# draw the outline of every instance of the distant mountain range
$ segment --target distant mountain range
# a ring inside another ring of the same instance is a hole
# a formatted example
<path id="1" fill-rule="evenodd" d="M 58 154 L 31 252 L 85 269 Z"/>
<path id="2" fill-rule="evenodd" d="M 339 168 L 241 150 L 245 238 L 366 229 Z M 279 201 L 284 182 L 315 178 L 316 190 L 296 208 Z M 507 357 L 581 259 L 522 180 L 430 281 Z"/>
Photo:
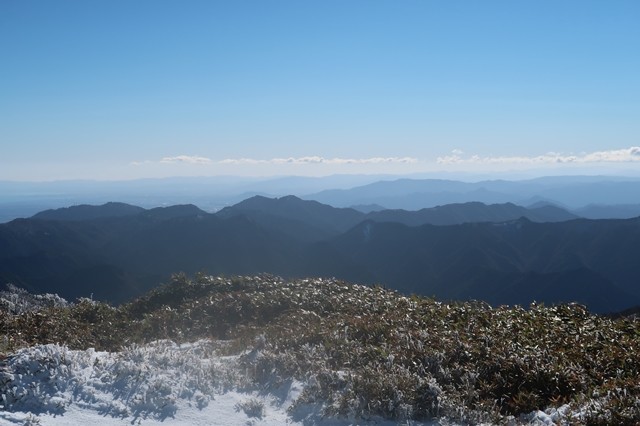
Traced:
<path id="1" fill-rule="evenodd" d="M 217 212 L 218 217 L 246 216 L 268 228 L 275 227 L 286 233 L 295 228 L 295 223 L 304 224 L 306 232 L 315 235 L 313 238 L 298 230 L 291 234 L 307 241 L 320 239 L 346 232 L 351 228 L 364 221 L 369 220 L 376 222 L 393 222 L 413 226 L 428 224 L 441 225 L 451 225 L 469 222 L 501 222 L 525 217 L 535 222 L 550 222 L 563 221 L 577 218 L 578 217 L 561 208 L 552 205 L 536 206 L 532 208 L 526 208 L 509 203 L 488 205 L 477 202 L 459 203 L 412 211 L 399 209 L 391 210 L 381 210 L 364 213 L 351 208 L 336 208 L 311 200 L 306 201 L 294 196 L 289 196 L 273 199 L 261 196 L 256 196 Z"/>
<path id="2" fill-rule="evenodd" d="M 490 204 L 511 202 L 520 205 L 530 205 L 540 201 L 572 209 L 577 209 L 593 204 L 610 206 L 627 205 L 630 200 L 640 200 L 640 179 L 607 177 L 601 176 L 566 176 L 562 177 L 547 177 L 520 181 L 490 180 L 471 182 L 437 179 L 401 179 L 380 181 L 347 189 L 329 189 L 301 197 L 338 207 L 345 207 L 355 205 L 378 205 L 388 209 L 401 209 L 414 210 L 441 205 L 474 201 Z M 617 217 L 629 211 L 628 207 L 620 209 L 611 208 Z"/>
<path id="3" fill-rule="evenodd" d="M 618 220 L 597 220 L 579 219 L 565 209 L 542 202 L 527 208 L 511 204 L 458 203 L 411 211 L 398 209 L 364 212 L 349 208 L 338 208 L 293 196 L 274 198 L 255 196 L 211 214 L 191 205 L 146 209 L 122 203 L 109 203 L 99 206 L 83 205 L 41 212 L 28 219 L 18 219 L 0 226 L 0 283 L 11 282 L 36 292 L 55 292 L 69 298 L 84 296 L 121 302 L 167 280 L 171 273 L 252 274 L 268 272 L 286 276 L 332 276 L 362 283 L 386 285 L 406 293 L 416 293 L 446 299 L 480 299 L 495 304 L 527 304 L 533 301 L 548 303 L 575 301 L 587 304 L 595 312 L 614 312 L 640 304 L 640 264 L 635 258 L 640 251 L 640 219 Z"/>
<path id="4" fill-rule="evenodd" d="M 102 218 L 131 216 L 139 214 L 145 211 L 145 209 L 137 206 L 133 206 L 125 203 L 109 202 L 101 206 L 87 205 L 80 205 L 55 209 L 49 209 L 38 213 L 33 216 L 34 219 L 69 221 L 82 221 Z"/>
<path id="5" fill-rule="evenodd" d="M 320 177 L 289 177 L 255 178 L 226 176 L 208 177 L 191 177 L 121 181 L 0 182 L 0 224 L 16 218 L 30 216 L 43 210 L 81 204 L 99 205 L 115 200 L 147 208 L 192 203 L 209 212 L 217 211 L 226 206 L 231 206 L 254 195 L 261 195 L 272 198 L 293 195 L 336 207 L 352 207 L 365 213 L 386 209 L 416 210 L 454 203 L 481 202 L 487 204 L 511 203 L 522 206 L 529 206 L 541 202 L 562 207 L 581 217 L 594 218 L 631 218 L 640 215 L 640 193 L 640 177 L 590 176 L 561 176 L 513 180 L 500 180 L 477 176 L 471 182 L 472 175 L 447 175 L 452 179 L 434 179 L 432 175 L 417 175 L 402 178 L 386 175 L 339 175 Z"/>

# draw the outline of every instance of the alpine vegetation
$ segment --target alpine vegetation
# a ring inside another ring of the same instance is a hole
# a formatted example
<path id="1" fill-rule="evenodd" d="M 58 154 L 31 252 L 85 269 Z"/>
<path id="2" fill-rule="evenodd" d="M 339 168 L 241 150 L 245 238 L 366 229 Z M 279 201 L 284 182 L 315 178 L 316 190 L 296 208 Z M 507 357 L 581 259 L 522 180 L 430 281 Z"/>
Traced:
<path id="1" fill-rule="evenodd" d="M 241 277 L 186 276 L 178 273 L 171 282 L 119 307 L 84 299 L 71 303 L 33 304 L 33 309 L 6 309 L 4 300 L 0 320 L 4 355 L 0 372 L 1 405 L 5 413 L 21 413 L 25 416 L 62 415 L 79 406 L 94 407 L 102 416 L 130 421 L 179 419 L 188 405 L 205 412 L 236 392 L 246 392 L 232 401 L 233 412 L 249 422 L 276 422 L 275 405 L 285 409 L 278 421 L 305 424 L 330 421 L 362 424 L 371 421 L 411 424 L 430 422 L 469 424 L 639 424 L 640 415 L 640 323 L 632 318 L 611 318 L 594 315 L 578 304 L 494 308 L 483 302 L 446 303 L 423 297 L 402 295 L 376 286 L 371 287 L 318 278 L 287 280 L 269 275 Z M 40 300 L 16 289 L 1 295 L 19 305 L 16 294 L 27 300 Z"/>

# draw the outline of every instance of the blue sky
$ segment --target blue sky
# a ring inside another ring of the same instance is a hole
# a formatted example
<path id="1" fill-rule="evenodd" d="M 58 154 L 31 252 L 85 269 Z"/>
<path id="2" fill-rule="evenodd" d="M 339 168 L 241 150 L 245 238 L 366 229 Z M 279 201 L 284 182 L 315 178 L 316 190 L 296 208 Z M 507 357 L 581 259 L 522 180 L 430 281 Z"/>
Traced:
<path id="1" fill-rule="evenodd" d="M 439 171 L 562 170 L 636 170 L 640 165 L 640 1 L 426 1 L 230 1 L 41 1 L 5 0 L 0 3 L 0 180 L 121 179 L 183 175 L 323 175 L 335 173 L 403 173 Z"/>

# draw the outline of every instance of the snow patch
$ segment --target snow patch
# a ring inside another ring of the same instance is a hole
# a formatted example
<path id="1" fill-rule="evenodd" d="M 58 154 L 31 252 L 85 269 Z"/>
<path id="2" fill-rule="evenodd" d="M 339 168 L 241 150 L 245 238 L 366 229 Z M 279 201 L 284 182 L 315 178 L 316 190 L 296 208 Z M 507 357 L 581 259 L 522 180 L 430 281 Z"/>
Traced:
<path id="1" fill-rule="evenodd" d="M 158 341 L 147 345 L 133 346 L 119 352 L 100 352 L 93 350 L 71 350 L 64 346 L 49 344 L 22 349 L 0 362 L 0 425 L 62 425 L 99 423 L 103 426 L 120 425 L 246 425 L 306 425 L 345 426 L 355 424 L 395 425 L 397 423 L 381 420 L 360 421 L 325 418 L 317 414 L 318 410 L 298 404 L 293 411 L 294 403 L 304 390 L 305 383 L 291 380 L 267 391 L 254 386 L 239 366 L 239 356 L 224 356 L 219 353 L 225 342 L 202 340 L 188 344 L 179 344 L 169 341 Z M 424 425 L 412 421 L 410 425 Z"/>

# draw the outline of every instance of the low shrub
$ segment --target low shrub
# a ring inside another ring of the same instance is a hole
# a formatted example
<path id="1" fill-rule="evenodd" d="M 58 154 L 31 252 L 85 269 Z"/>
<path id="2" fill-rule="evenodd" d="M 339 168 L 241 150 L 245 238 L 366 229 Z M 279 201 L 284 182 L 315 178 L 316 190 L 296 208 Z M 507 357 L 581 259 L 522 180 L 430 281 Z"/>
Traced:
<path id="1" fill-rule="evenodd" d="M 229 340 L 226 350 L 242 354 L 242 366 L 255 386 L 270 387 L 295 379 L 308 384 L 297 404 L 323 402 L 326 414 L 362 419 L 378 416 L 398 421 L 444 417 L 468 423 L 487 421 L 500 422 L 529 412 L 570 404 L 577 424 L 638 424 L 640 420 L 640 322 L 626 318 L 614 319 L 593 315 L 580 305 L 513 307 L 493 308 L 481 302 L 447 303 L 415 296 L 407 297 L 388 290 L 349 284 L 333 279 L 286 280 L 268 275 L 229 278 L 198 275 L 193 279 L 177 274 L 170 283 L 153 290 L 149 294 L 116 308 L 87 300 L 25 312 L 1 312 L 0 323 L 6 350 L 38 343 L 63 343 L 73 348 L 94 347 L 103 350 L 117 350 L 127 345 L 165 339 L 181 342 L 204 338 Z"/>

